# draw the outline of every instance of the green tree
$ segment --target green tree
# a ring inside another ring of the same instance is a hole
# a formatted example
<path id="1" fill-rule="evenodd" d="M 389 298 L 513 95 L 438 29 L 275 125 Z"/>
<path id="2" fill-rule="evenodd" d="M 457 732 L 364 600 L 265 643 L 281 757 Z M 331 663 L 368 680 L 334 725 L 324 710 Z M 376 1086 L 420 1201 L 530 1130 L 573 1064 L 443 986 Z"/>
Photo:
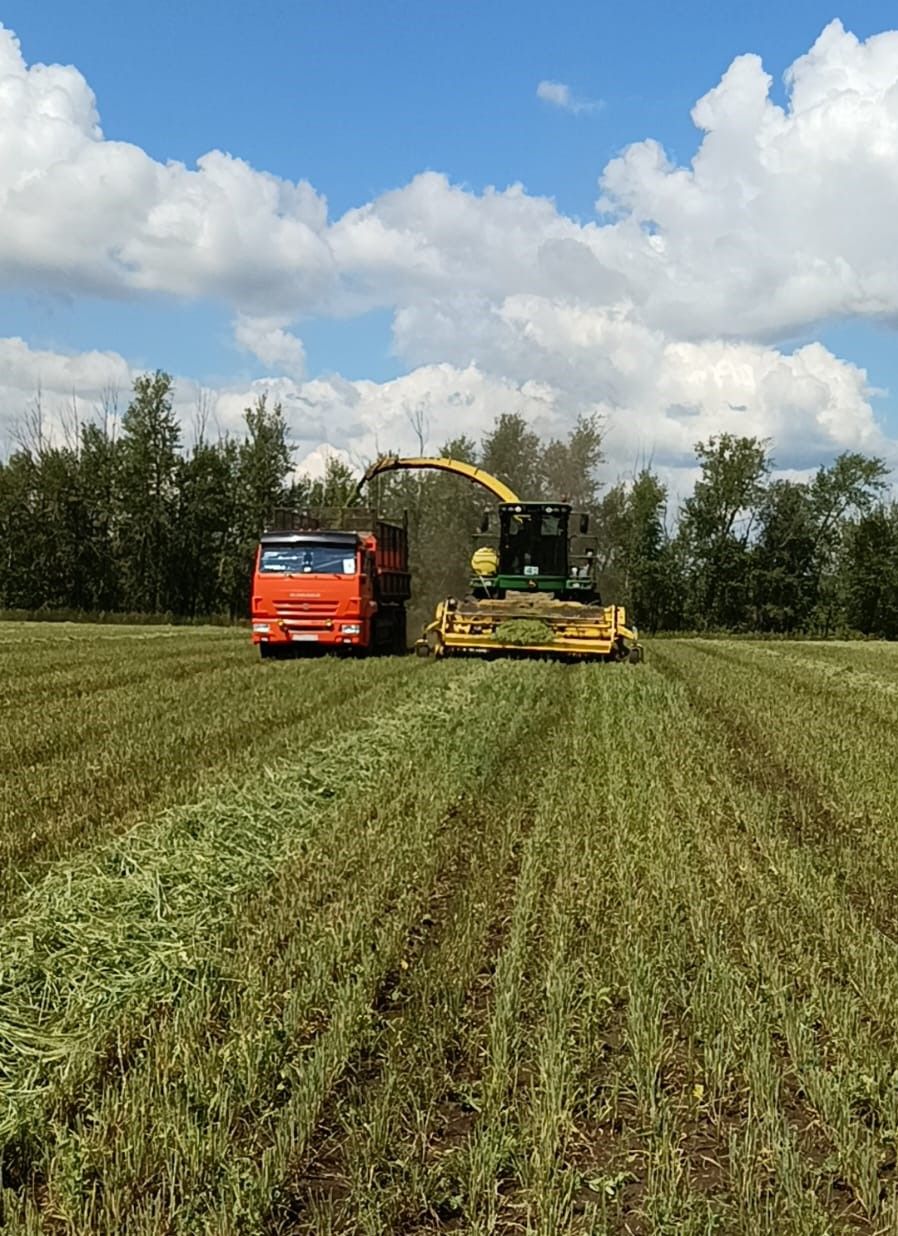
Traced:
<path id="1" fill-rule="evenodd" d="M 766 444 L 756 438 L 723 434 L 696 445 L 696 455 L 702 472 L 692 494 L 683 504 L 679 530 L 682 550 L 689 572 L 689 618 L 691 624 L 700 627 L 741 627 L 750 624 L 750 547 L 752 532 L 771 466 Z"/>
<path id="2" fill-rule="evenodd" d="M 493 502 L 484 489 L 461 477 L 438 472 L 421 471 L 395 474 L 391 496 L 394 511 L 408 510 L 413 594 L 410 616 L 413 625 L 423 624 L 432 616 L 434 604 L 441 598 L 450 595 L 463 596 L 468 592 L 473 537 L 484 508 Z M 446 442 L 440 452 L 440 456 L 472 463 L 480 463 L 475 444 L 464 436 Z"/>
<path id="3" fill-rule="evenodd" d="M 313 506 L 342 508 L 360 505 L 357 474 L 337 456 L 331 455 L 326 459 L 324 475 L 308 485 L 308 504 Z"/>
<path id="4" fill-rule="evenodd" d="M 524 418 L 518 413 L 503 413 L 497 417 L 492 428 L 484 438 L 480 451 L 479 466 L 511 487 L 522 500 L 538 499 L 544 494 L 545 482 L 543 459 L 543 445 L 538 435 L 528 427 Z"/>
<path id="5" fill-rule="evenodd" d="M 90 610 L 93 600 L 89 564 L 85 560 L 85 541 L 88 525 L 79 457 L 76 451 L 67 447 L 45 447 L 38 459 L 36 473 L 36 515 L 32 536 L 32 552 L 41 563 L 41 604 L 51 609 L 71 607 Z"/>
<path id="6" fill-rule="evenodd" d="M 292 451 L 288 441 L 288 429 L 281 404 L 269 405 L 267 395 L 263 393 L 244 413 L 245 434 L 238 447 L 238 496 L 241 530 L 254 541 L 272 517 L 274 509 L 284 500 L 286 482 L 292 470 Z"/>
<path id="7" fill-rule="evenodd" d="M 761 631 L 786 632 L 808 628 L 812 621 L 817 597 L 817 525 L 810 487 L 805 484 L 779 479 L 770 484 L 760 501 L 758 512 L 758 535 L 752 551 L 752 593 L 755 616 L 754 625 Z"/>
<path id="8" fill-rule="evenodd" d="M 816 623 L 825 634 L 838 624 L 840 599 L 839 584 L 839 564 L 847 521 L 854 516 L 869 512 L 884 487 L 887 469 L 882 459 L 845 451 L 828 467 L 819 469 L 810 486 L 810 499 L 815 519 L 815 552 Z"/>
<path id="9" fill-rule="evenodd" d="M 146 612 L 165 612 L 171 604 L 176 539 L 175 532 L 178 507 L 177 480 L 180 462 L 180 425 L 173 409 L 173 382 L 171 376 L 161 370 L 135 378 L 131 402 L 123 417 L 118 475 L 120 519 L 118 556 L 124 575 L 124 602 L 128 608 Z"/>
<path id="10" fill-rule="evenodd" d="M 98 611 L 114 611 L 120 607 L 122 600 L 122 565 L 119 558 L 121 540 L 118 534 L 121 512 L 118 499 L 120 494 L 119 471 L 121 464 L 121 450 L 107 424 L 83 423 L 80 428 L 79 482 L 85 514 L 82 549 L 83 570 L 89 583 L 84 600 L 78 607 Z"/>
<path id="11" fill-rule="evenodd" d="M 624 482 L 620 481 L 605 491 L 598 504 L 592 526 L 598 540 L 598 563 L 602 592 L 610 595 L 622 595 L 625 584 L 625 547 L 628 538 L 627 525 L 627 490 Z"/>
<path id="12" fill-rule="evenodd" d="M 669 611 L 679 605 L 670 588 L 671 554 L 665 523 L 667 491 L 656 475 L 648 469 L 643 469 L 629 486 L 621 481 L 607 491 L 599 504 L 595 527 L 599 540 L 600 589 L 604 597 L 627 606 L 631 620 L 651 630 L 657 630 L 669 620 Z"/>
<path id="13" fill-rule="evenodd" d="M 543 496 L 548 500 L 552 499 L 568 501 L 576 508 L 592 512 L 596 510 L 600 497 L 600 487 L 596 473 L 603 459 L 601 429 L 597 416 L 579 418 L 567 441 L 553 440 L 544 447 L 539 471 L 542 475 Z"/>
<path id="14" fill-rule="evenodd" d="M 0 468 L 0 549 L 3 561 L 0 565 L 3 605 L 9 608 L 36 608 L 45 602 L 45 580 L 41 555 L 45 545 L 46 528 L 42 532 L 38 494 L 39 469 L 30 451 L 24 449 L 15 452 Z"/>
<path id="15" fill-rule="evenodd" d="M 280 403 L 270 406 L 264 392 L 244 414 L 246 432 L 237 449 L 236 468 L 236 503 L 232 552 L 225 581 L 228 609 L 234 615 L 246 613 L 249 601 L 249 586 L 254 555 L 260 533 L 272 520 L 277 509 L 290 504 L 291 493 L 286 484 L 293 468 L 292 451 L 288 441 L 288 429 Z"/>
<path id="16" fill-rule="evenodd" d="M 656 475 L 644 468 L 637 476 L 627 495 L 626 512 L 625 573 L 625 596 L 635 622 L 654 631 L 664 625 L 672 599 L 670 594 L 671 576 L 670 554 L 665 523 L 667 491 Z"/>
<path id="17" fill-rule="evenodd" d="M 195 616 L 225 612 L 229 609 L 235 578 L 243 570 L 242 546 L 237 533 L 238 509 L 238 446 L 232 439 L 224 438 L 212 444 L 201 439 L 181 462 L 178 477 L 177 564 L 175 586 L 175 606 L 178 613 Z"/>
<path id="18" fill-rule="evenodd" d="M 892 504 L 867 511 L 845 529 L 840 586 L 844 619 L 847 626 L 857 631 L 890 639 L 898 639 L 898 505 Z"/>

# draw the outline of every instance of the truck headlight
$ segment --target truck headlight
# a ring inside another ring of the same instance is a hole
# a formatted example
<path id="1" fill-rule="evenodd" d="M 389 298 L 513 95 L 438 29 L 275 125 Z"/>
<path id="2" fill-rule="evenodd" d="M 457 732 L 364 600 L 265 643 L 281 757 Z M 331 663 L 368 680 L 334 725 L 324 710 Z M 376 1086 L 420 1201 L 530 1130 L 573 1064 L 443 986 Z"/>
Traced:
<path id="1" fill-rule="evenodd" d="M 266 622 L 254 622 L 252 626 L 253 633 L 266 634 L 270 633 L 270 624 Z"/>
<path id="2" fill-rule="evenodd" d="M 356 623 L 342 624 L 342 633 L 345 635 L 359 635 L 361 630 L 360 624 Z"/>

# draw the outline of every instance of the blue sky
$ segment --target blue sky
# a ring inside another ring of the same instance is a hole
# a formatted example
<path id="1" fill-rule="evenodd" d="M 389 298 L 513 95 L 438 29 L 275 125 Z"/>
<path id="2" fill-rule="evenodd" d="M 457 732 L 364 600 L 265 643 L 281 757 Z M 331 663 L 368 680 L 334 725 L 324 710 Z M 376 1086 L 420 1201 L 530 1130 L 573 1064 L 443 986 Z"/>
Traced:
<path id="1" fill-rule="evenodd" d="M 327 201 L 331 220 L 432 169 L 472 192 L 521 182 L 529 193 L 553 198 L 559 212 L 578 222 L 593 220 L 598 178 L 608 162 L 632 142 L 657 138 L 675 163 L 688 164 L 701 139 L 688 114 L 695 101 L 715 85 L 736 55 L 756 51 L 773 77 L 772 97 L 784 103 L 783 72 L 836 15 L 861 39 L 896 24 L 894 5 L 843 0 L 837 8 L 807 0 L 791 3 L 567 3 L 556 5 L 490 0 L 449 2 L 271 2 L 256 5 L 208 0 L 73 4 L 59 0 L 1 0 L 0 21 L 19 36 L 25 61 L 75 65 L 95 93 L 105 139 L 133 143 L 161 163 L 177 159 L 191 167 L 204 152 L 217 148 L 287 180 L 307 180 Z M 214 384 L 262 376 L 267 366 L 234 344 L 231 304 L 213 295 L 92 296 L 76 283 L 67 297 L 20 280 L 0 286 L 0 336 L 22 335 L 33 346 L 63 351 L 114 350 L 138 366 L 160 366 Z M 346 378 L 382 381 L 406 371 L 409 361 L 391 353 L 391 308 L 375 305 L 353 316 L 315 312 L 292 320 L 304 344 L 308 377 L 337 371 Z M 818 337 L 839 355 L 868 367 L 873 384 L 898 390 L 898 364 L 890 331 L 857 320 L 803 323 L 776 340 L 785 350 Z M 536 97 L 538 81 L 567 83 L 574 95 L 598 105 L 575 116 Z M 898 405 L 891 396 L 877 401 L 877 411 L 898 434 Z"/>

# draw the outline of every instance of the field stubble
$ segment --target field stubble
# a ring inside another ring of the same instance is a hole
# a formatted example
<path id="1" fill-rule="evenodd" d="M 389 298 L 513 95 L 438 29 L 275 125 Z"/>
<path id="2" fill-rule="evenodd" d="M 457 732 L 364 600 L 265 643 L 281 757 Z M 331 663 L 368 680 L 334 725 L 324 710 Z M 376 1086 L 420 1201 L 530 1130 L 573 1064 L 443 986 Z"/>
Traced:
<path id="1" fill-rule="evenodd" d="M 564 1233 L 885 1233 L 897 1230 L 898 1077 L 897 807 L 892 752 L 898 712 L 898 649 L 833 645 L 664 640 L 641 668 L 508 663 L 423 665 L 413 660 L 259 666 L 231 632 L 2 628 L 6 727 L 0 733 L 4 917 L 0 924 L 0 1125 L 3 1228 L 13 1233 Z"/>

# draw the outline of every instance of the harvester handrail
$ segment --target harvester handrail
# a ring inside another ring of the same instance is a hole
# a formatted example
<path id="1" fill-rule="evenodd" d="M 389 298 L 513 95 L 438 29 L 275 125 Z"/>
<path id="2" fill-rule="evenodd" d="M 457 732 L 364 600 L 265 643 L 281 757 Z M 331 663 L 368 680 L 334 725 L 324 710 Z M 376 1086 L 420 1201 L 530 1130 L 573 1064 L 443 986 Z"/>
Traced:
<path id="1" fill-rule="evenodd" d="M 365 472 L 359 483 L 359 491 L 376 476 L 389 471 L 408 469 L 433 469 L 461 475 L 484 487 L 503 503 L 516 503 L 521 501 L 510 488 L 497 478 L 472 464 L 447 457 L 400 457 L 393 455 L 385 455 L 378 458 Z"/>

